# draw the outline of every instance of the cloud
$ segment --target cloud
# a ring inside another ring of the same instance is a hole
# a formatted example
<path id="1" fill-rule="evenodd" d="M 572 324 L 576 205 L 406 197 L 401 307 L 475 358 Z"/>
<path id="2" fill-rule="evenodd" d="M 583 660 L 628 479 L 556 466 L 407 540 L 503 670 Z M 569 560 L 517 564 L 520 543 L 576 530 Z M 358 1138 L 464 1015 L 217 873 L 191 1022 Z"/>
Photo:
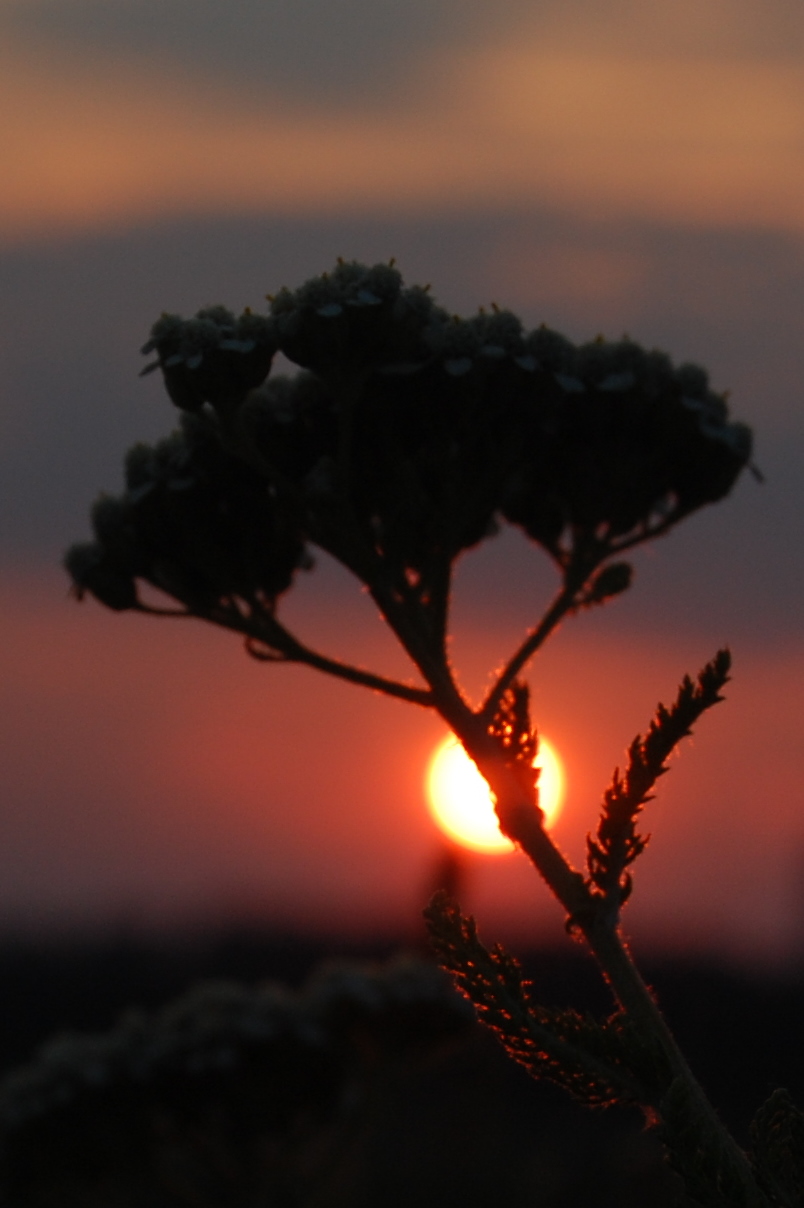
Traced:
<path id="1" fill-rule="evenodd" d="M 61 58 L 157 65 L 169 75 L 196 79 L 202 87 L 230 87 L 245 96 L 287 100 L 307 105 L 376 103 L 409 86 L 419 61 L 452 49 L 530 39 L 548 52 L 600 53 L 622 57 L 674 57 L 746 59 L 786 59 L 804 54 L 804 23 L 796 0 L 664 0 L 646 6 L 641 0 L 497 0 L 493 7 L 479 0 L 323 0 L 86 0 L 5 0 L 0 5 L 0 26 L 8 37 Z"/>
<path id="2" fill-rule="evenodd" d="M 516 11 L 523 29 L 529 30 L 550 48 L 645 58 L 677 57 L 736 60 L 781 60 L 799 57 L 804 51 L 804 24 L 799 0 L 658 0 L 648 5 L 639 0 L 538 0 L 534 3 L 518 5 Z"/>
<path id="3" fill-rule="evenodd" d="M 590 215 L 608 213 L 717 226 L 729 223 L 802 230 L 804 182 L 804 74 L 798 61 L 670 52 L 652 55 L 539 38 L 532 28 L 513 34 L 503 28 L 490 39 L 431 39 L 408 56 L 404 85 L 381 103 L 327 104 L 313 92 L 288 95 L 278 85 L 256 100 L 214 71 L 175 71 L 170 56 L 94 55 L 82 61 L 6 46 L 0 61 L 0 105 L 7 119 L 0 130 L 0 154 L 6 167 L 0 207 L 0 231 L 18 239 L 51 230 L 127 223 L 169 213 L 411 213 L 446 206 L 468 210 L 501 205 L 551 205 Z M 393 54 L 383 79 L 394 79 Z M 371 73 L 361 67 L 355 74 L 367 82 Z"/>
<path id="4" fill-rule="evenodd" d="M 61 59 L 114 60 L 143 65 L 147 71 L 155 65 L 169 76 L 190 78 L 214 90 L 225 86 L 253 99 L 282 97 L 307 106 L 337 103 L 348 106 L 393 95 L 416 56 L 455 37 L 467 20 L 462 8 L 477 16 L 478 3 L 462 4 L 454 0 L 340 0 L 192 0 L 25 0 L 0 8 L 0 23 L 23 44 L 49 51 Z"/>

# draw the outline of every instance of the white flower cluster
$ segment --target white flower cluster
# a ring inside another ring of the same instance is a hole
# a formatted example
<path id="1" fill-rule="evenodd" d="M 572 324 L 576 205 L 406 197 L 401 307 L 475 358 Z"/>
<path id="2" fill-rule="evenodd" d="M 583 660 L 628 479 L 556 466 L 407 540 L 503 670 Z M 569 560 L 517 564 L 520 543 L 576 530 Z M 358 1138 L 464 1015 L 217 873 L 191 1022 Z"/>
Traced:
<path id="1" fill-rule="evenodd" d="M 140 351 L 145 355 L 156 350 L 160 354 L 158 359 L 148 364 L 142 371 L 141 376 L 145 376 L 158 368 L 171 369 L 182 365 L 191 370 L 200 369 L 206 354 L 217 350 L 242 354 L 252 353 L 260 344 L 273 344 L 273 326 L 268 318 L 257 315 L 247 309 L 238 318 L 224 306 L 213 306 L 199 310 L 194 318 L 186 320 L 177 315 L 166 313 L 154 324 L 150 338 Z"/>
<path id="2" fill-rule="evenodd" d="M 645 350 L 628 338 L 577 345 L 545 326 L 526 332 L 517 316 L 495 306 L 464 320 L 435 305 L 425 287 L 405 287 L 396 267 L 340 261 L 333 270 L 274 296 L 267 319 L 211 306 L 187 321 L 167 314 L 155 325 L 147 349 L 157 349 L 167 391 L 176 406 L 196 418 L 178 438 L 130 453 L 123 504 L 102 499 L 92 516 L 97 541 L 73 547 L 65 559 L 78 598 L 89 592 L 116 611 L 144 606 L 138 587 L 144 581 L 176 598 L 189 612 L 207 616 L 212 605 L 276 600 L 292 586 L 307 544 L 318 545 L 368 582 L 375 573 L 428 605 L 442 588 L 446 564 L 493 532 L 499 517 L 520 526 L 565 569 L 579 558 L 601 560 L 667 530 L 699 507 L 724 498 L 751 460 L 751 432 L 729 418 L 725 397 L 712 392 L 706 373 L 695 365 L 675 366 L 664 353 Z M 294 378 L 268 377 L 277 350 L 301 368 Z"/>
<path id="3" fill-rule="evenodd" d="M 435 305 L 426 287 L 404 287 L 401 275 L 393 264 L 366 265 L 340 260 L 333 271 L 310 279 L 294 291 L 284 287 L 269 299 L 279 347 L 291 360 L 304 367 L 320 371 L 332 368 L 341 373 L 347 366 L 363 365 L 375 368 L 391 365 L 417 367 L 430 358 L 431 353 L 422 340 L 422 332 L 432 323 L 447 320 L 449 314 Z"/>
<path id="4" fill-rule="evenodd" d="M 164 481 L 170 490 L 177 491 L 189 489 L 197 479 L 190 448 L 181 431 L 174 431 L 155 446 L 139 443 L 128 450 L 125 460 L 126 501 L 130 504 L 139 502 L 154 491 L 158 482 Z"/>
<path id="5" fill-rule="evenodd" d="M 447 373 L 458 378 L 471 370 L 476 358 L 485 358 L 495 361 L 511 355 L 525 370 L 534 368 L 527 355 L 521 322 L 513 313 L 496 309 L 489 313 L 482 311 L 477 315 L 465 320 L 455 316 L 449 321 L 435 321 L 425 330 L 424 339 L 435 355 L 440 358 Z"/>
<path id="6" fill-rule="evenodd" d="M 314 311 L 323 318 L 335 318 L 347 308 L 375 307 L 384 302 L 396 302 L 402 288 L 402 277 L 392 264 L 380 264 L 370 267 L 357 263 L 340 260 L 333 271 L 310 279 L 296 290 L 292 291 L 284 287 L 275 295 L 270 298 L 272 315 L 277 319 L 280 333 L 288 330 L 288 326 L 295 327 L 299 315 L 305 311 Z"/>

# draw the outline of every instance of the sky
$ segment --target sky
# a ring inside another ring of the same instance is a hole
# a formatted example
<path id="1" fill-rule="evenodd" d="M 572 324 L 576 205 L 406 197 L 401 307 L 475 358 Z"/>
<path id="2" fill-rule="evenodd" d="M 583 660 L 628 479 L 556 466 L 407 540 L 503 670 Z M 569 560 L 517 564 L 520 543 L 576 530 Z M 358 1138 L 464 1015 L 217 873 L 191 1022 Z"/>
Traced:
<path id="1" fill-rule="evenodd" d="M 262 308 L 265 294 L 330 268 L 338 255 L 373 262 L 395 256 L 408 282 L 430 282 L 438 301 L 464 314 L 493 300 L 579 340 L 623 334 L 709 368 L 715 389 L 729 389 L 733 416 L 754 426 L 763 485 L 746 476 L 729 500 L 698 515 L 636 558 L 636 582 L 628 597 L 567 624 L 531 670 L 538 721 L 565 761 L 569 793 L 555 838 L 577 862 L 611 771 L 659 701 L 726 642 L 735 656 L 728 701 L 703 720 L 645 817 L 652 840 L 640 863 L 625 928 L 639 945 L 753 961 L 799 961 L 804 953 L 803 632 L 804 13 L 794 0 L 555 0 L 405 0 L 0 0 L 0 615 L 0 930 L 86 926 L 169 926 L 245 915 L 304 929 L 413 931 L 441 849 L 422 797 L 427 758 L 444 731 L 430 714 L 300 670 L 250 663 L 233 638 L 201 626 L 114 615 L 70 599 L 59 560 L 66 545 L 87 535 L 87 507 L 100 490 L 118 491 L 125 448 L 168 432 L 176 419 L 155 375 L 140 381 L 138 348 L 163 309 L 188 314 L 209 303 Z M 461 563 L 456 591 L 454 662 L 475 696 L 551 595 L 552 573 L 515 533 L 506 532 Z M 321 649 L 402 675 L 406 669 L 356 587 L 323 557 L 287 598 L 287 616 Z M 523 857 L 466 857 L 465 900 L 490 934 L 557 943 L 563 920 Z"/>

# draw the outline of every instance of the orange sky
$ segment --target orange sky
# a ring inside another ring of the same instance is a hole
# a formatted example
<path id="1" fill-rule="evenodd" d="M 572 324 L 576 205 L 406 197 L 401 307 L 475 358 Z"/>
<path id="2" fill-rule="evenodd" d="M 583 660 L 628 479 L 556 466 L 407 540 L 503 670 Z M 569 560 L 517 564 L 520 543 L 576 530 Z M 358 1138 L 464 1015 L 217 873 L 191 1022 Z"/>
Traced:
<path id="1" fill-rule="evenodd" d="M 0 146 L 4 165 L 0 225 L 7 238 L 192 212 L 417 212 L 447 203 L 464 207 L 541 202 L 594 214 L 611 213 L 707 224 L 744 223 L 801 231 L 804 226 L 804 63 L 795 37 L 783 45 L 783 24 L 777 15 L 781 45 L 765 46 L 756 25 L 774 26 L 774 5 L 702 3 L 657 4 L 650 19 L 628 4 L 593 4 L 545 14 L 502 3 L 495 27 L 415 48 L 392 92 L 377 103 L 327 102 L 283 93 L 267 75 L 258 93 L 238 86 L 236 73 L 213 76 L 159 54 L 80 43 L 61 46 L 45 38 L 48 8 L 41 4 L 41 39 L 9 32 L 0 61 Z"/>
<path id="2" fill-rule="evenodd" d="M 445 304 L 470 310 L 493 297 L 583 338 L 622 331 L 712 365 L 717 388 L 733 387 L 735 415 L 756 424 L 765 488 L 748 485 L 646 559 L 631 600 L 570 626 L 538 666 L 539 720 L 567 763 L 569 798 L 556 833 L 577 861 L 611 769 L 656 706 L 725 639 L 735 643 L 735 685 L 663 784 L 628 923 L 637 937 L 755 958 L 799 954 L 804 940 L 804 820 L 797 800 L 804 764 L 799 735 L 804 683 L 800 622 L 804 501 L 801 485 L 804 259 L 804 18 L 798 0 L 499 0 L 493 7 L 476 0 L 355 0 L 341 9 L 313 0 L 274 10 L 255 0 L 224 12 L 214 0 L 0 0 L 0 378 L 4 448 L 0 452 L 0 764 L 6 796 L 0 811 L 0 926 L 86 919 L 174 920 L 235 910 L 311 926 L 405 925 L 414 918 L 439 843 L 421 798 L 426 758 L 443 731 L 429 715 L 305 673 L 251 664 L 225 634 L 110 615 L 67 600 L 55 550 L 85 534 L 85 508 L 99 489 L 116 489 L 126 445 L 168 429 L 174 418 L 154 378 L 138 384 L 136 350 L 158 311 L 222 301 L 236 308 L 330 266 L 338 254 L 380 259 L 406 251 L 405 276 L 430 281 Z M 522 858 L 471 861 L 466 904 L 500 930 L 560 939 L 561 921 Z M 521 574 L 509 602 L 476 588 L 459 608 L 459 667 L 475 690 L 531 619 L 532 591 Z M 336 601 L 323 618 L 307 590 L 294 607 L 319 640 L 362 662 L 391 658 L 378 627 Z"/>
<path id="3" fill-rule="evenodd" d="M 65 599 L 53 573 L 48 583 L 7 575 L 0 598 L 0 620 L 5 638 L 0 659 L 0 712 L 5 720 L 1 764 L 5 801 L 0 827 L 0 913 L 15 925 L 63 925 L 72 921 L 161 921 L 261 915 L 304 928 L 412 929 L 440 844 L 425 807 L 423 785 L 427 761 L 444 728 L 428 713 L 298 669 L 265 667 L 245 658 L 236 639 L 195 624 L 175 624 L 112 615 Z M 798 948 L 804 927 L 804 839 L 792 770 L 800 758 L 800 717 L 804 702 L 804 647 L 774 654 L 738 656 L 727 702 L 709 715 L 680 753 L 644 819 L 654 839 L 637 869 L 637 887 L 626 924 L 638 941 L 658 941 L 674 950 L 720 950 L 732 957 L 773 961 Z M 554 834 L 574 860 L 582 862 L 584 837 L 594 825 L 601 794 L 632 735 L 645 727 L 659 698 L 670 699 L 684 670 L 694 671 L 715 651 L 682 638 L 660 648 L 586 617 L 567 626 L 532 674 L 536 713 L 567 765 L 568 795 Z M 560 940 L 562 918 L 522 856 L 469 858 L 465 901 L 495 933 L 532 940 Z M 395 672 L 403 670 L 357 592 L 351 616 L 342 608 L 324 620 L 307 593 L 295 621 L 328 649 Z M 454 654 L 470 690 L 478 691 L 516 627 L 502 615 L 496 638 L 486 629 L 460 627 Z"/>

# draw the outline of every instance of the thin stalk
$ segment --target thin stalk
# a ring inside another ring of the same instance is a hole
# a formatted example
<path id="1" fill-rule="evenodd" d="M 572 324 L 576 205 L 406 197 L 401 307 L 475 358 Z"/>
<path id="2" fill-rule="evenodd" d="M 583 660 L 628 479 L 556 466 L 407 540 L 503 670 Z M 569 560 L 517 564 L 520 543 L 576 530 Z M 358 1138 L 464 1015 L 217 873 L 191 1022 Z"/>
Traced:
<path id="1" fill-rule="evenodd" d="M 695 1117 L 705 1124 L 706 1134 L 700 1139 L 713 1148 L 720 1168 L 729 1172 L 732 1180 L 743 1188 L 747 1203 L 758 1208 L 767 1208 L 767 1201 L 757 1185 L 749 1159 L 718 1116 L 679 1048 L 656 1002 L 629 953 L 618 929 L 607 924 L 598 927 L 594 919 L 590 922 L 579 921 L 579 926 L 615 998 L 636 1028 L 646 1039 L 659 1047 L 674 1077 L 682 1082 L 694 1108 Z"/>
<path id="2" fill-rule="evenodd" d="M 577 581 L 565 583 L 537 626 L 533 629 L 508 661 L 494 683 L 479 711 L 479 716 L 487 725 L 491 723 L 506 691 L 513 684 L 519 673 L 560 623 L 575 607 L 578 588 Z"/>
<path id="3" fill-rule="evenodd" d="M 450 670 L 444 641 L 434 629 L 426 606 L 412 596 L 400 602 L 385 587 L 369 586 L 370 593 L 392 631 L 427 683 L 431 694 L 431 701 L 451 727 L 455 728 L 450 717 L 461 719 L 467 714 L 471 717 L 471 710 L 457 686 Z"/>
<path id="4" fill-rule="evenodd" d="M 499 744 L 489 732 L 482 715 L 467 711 L 469 715 L 453 726 L 464 747 L 488 783 L 495 798 L 495 806 L 502 832 L 520 847 L 534 865 L 570 918 L 582 917 L 593 907 L 593 901 L 581 874 L 560 851 L 543 825 L 543 816 L 535 799 L 525 794 L 514 769 L 502 758 Z"/>
<path id="5" fill-rule="evenodd" d="M 300 663 L 349 682 L 367 687 L 388 696 L 429 708 L 433 707 L 432 693 L 428 690 L 403 683 L 331 658 L 310 649 L 295 641 L 291 649 L 281 661 Z M 258 659 L 262 656 L 250 645 L 249 653 Z"/>
<path id="6" fill-rule="evenodd" d="M 439 649 L 445 659 L 452 573 L 452 563 L 447 557 L 441 556 L 435 566 L 428 569 L 426 576 L 426 582 L 429 589 L 430 597 L 427 607 L 427 613 L 434 636 L 438 642 Z"/>
<path id="7" fill-rule="evenodd" d="M 493 791 L 501 830 L 524 851 L 568 915 L 568 923 L 583 935 L 614 997 L 648 1045 L 660 1050 L 670 1074 L 670 1082 L 679 1079 L 704 1129 L 702 1142 L 711 1152 L 719 1168 L 744 1190 L 745 1204 L 757 1208 L 767 1208 L 767 1201 L 757 1186 L 748 1157 L 726 1129 L 690 1069 L 652 995 L 631 958 L 615 920 L 607 919 L 590 893 L 583 877 L 562 854 L 546 831 L 537 802 L 524 791 L 513 767 L 504 760 L 497 741 L 490 735 L 483 714 L 466 709 L 463 718 L 456 718 L 453 702 L 447 718 Z M 661 1103 L 645 1104 L 660 1113 Z M 438 710 L 446 715 L 439 699 Z"/>
<path id="8" fill-rule="evenodd" d="M 600 912 L 596 912 L 582 876 L 571 866 L 547 834 L 533 805 L 520 795 L 505 803 L 497 803 L 502 830 L 521 847 L 568 913 L 568 919 L 582 934 L 616 1000 L 645 1041 L 660 1050 L 674 1079 L 680 1080 L 695 1111 L 695 1115 L 706 1127 L 701 1141 L 711 1149 L 719 1167 L 730 1172 L 731 1180 L 744 1187 L 747 1203 L 761 1208 L 766 1202 L 756 1184 L 748 1157 L 735 1141 L 718 1116 L 685 1060 L 661 1012 L 632 959 L 616 926 L 605 921 Z M 660 1112 L 661 1103 L 647 1105 Z"/>
<path id="9" fill-rule="evenodd" d="M 273 617 L 263 616 L 245 616 L 235 611 L 214 610 L 207 614 L 201 612 L 189 613 L 245 636 L 248 653 L 260 660 L 299 663 L 341 679 L 423 707 L 434 708 L 434 695 L 429 689 L 403 683 L 330 657 L 313 650 L 302 643 Z M 263 643 L 269 652 L 262 653 L 254 643 Z"/>

